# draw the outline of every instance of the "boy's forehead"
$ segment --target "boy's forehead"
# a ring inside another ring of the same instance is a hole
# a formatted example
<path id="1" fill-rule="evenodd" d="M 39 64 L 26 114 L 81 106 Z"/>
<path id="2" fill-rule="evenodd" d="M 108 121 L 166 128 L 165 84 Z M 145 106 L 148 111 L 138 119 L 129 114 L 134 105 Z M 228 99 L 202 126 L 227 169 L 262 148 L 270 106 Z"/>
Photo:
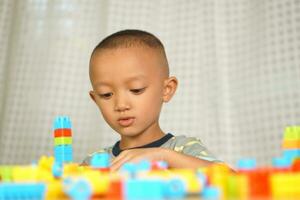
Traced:
<path id="1" fill-rule="evenodd" d="M 118 69 L 118 67 L 122 67 L 127 69 L 143 71 L 147 74 L 150 69 L 151 71 L 155 70 L 156 72 L 161 71 L 165 71 L 167 67 L 162 65 L 168 65 L 163 59 L 161 54 L 158 50 L 150 48 L 144 47 L 129 47 L 125 48 L 101 49 L 93 53 L 90 63 L 90 73 L 93 73 L 93 71 L 103 72 L 107 70 L 111 70 Z"/>

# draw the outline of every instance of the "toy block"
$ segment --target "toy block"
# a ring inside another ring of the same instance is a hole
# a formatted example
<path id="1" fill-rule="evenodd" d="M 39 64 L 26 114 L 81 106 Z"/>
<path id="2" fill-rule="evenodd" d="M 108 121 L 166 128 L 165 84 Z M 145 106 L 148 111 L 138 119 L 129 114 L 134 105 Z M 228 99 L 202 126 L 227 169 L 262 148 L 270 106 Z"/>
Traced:
<path id="1" fill-rule="evenodd" d="M 237 166 L 236 166 L 238 170 L 251 170 L 256 168 L 256 161 L 255 159 L 247 158 L 242 158 L 244 159 L 239 159 L 237 163 Z"/>
<path id="2" fill-rule="evenodd" d="M 72 133 L 71 129 L 64 128 L 62 129 L 55 129 L 54 132 L 54 137 L 72 137 Z"/>
<path id="3" fill-rule="evenodd" d="M 102 172 L 98 170 L 93 170 L 91 167 L 91 170 L 83 171 L 82 174 L 82 178 L 86 179 L 91 185 L 92 191 L 93 191 L 93 195 L 97 196 L 101 196 L 106 195 L 109 189 L 111 178 L 111 174 Z"/>
<path id="4" fill-rule="evenodd" d="M 62 145 L 71 145 L 72 143 L 72 137 L 55 137 L 54 140 L 55 146 Z"/>
<path id="5" fill-rule="evenodd" d="M 151 164 L 151 170 L 168 169 L 168 163 L 164 161 L 152 161 Z"/>
<path id="6" fill-rule="evenodd" d="M 88 181 L 87 181 L 83 179 L 72 180 L 71 178 L 66 178 L 68 179 L 64 179 L 63 184 L 64 191 L 68 194 L 69 197 L 74 200 L 89 200 L 92 195 L 92 189 Z"/>
<path id="7" fill-rule="evenodd" d="M 0 181 L 3 182 L 11 182 L 12 180 L 12 171 L 13 167 L 11 166 L 0 166 Z"/>
<path id="8" fill-rule="evenodd" d="M 54 130 L 57 129 L 71 129 L 71 121 L 69 117 L 65 116 L 58 116 L 60 117 L 56 117 L 54 123 Z"/>
<path id="9" fill-rule="evenodd" d="M 24 182 L 33 181 L 31 182 L 37 181 L 38 175 L 38 168 L 35 166 L 14 166 L 12 170 L 12 177 L 13 181 L 18 182 Z"/>
<path id="10" fill-rule="evenodd" d="M 109 154 L 107 153 L 97 153 L 93 155 L 91 159 L 91 167 L 96 168 L 109 168 L 110 166 L 111 159 Z"/>
<path id="11" fill-rule="evenodd" d="M 53 179 L 53 180 L 47 183 L 47 187 L 45 197 L 46 200 L 61 199 L 67 199 L 67 196 L 63 190 L 63 185 L 61 179 Z"/>
<path id="12" fill-rule="evenodd" d="M 186 196 L 187 192 L 186 185 L 183 180 L 176 178 L 174 178 L 166 182 L 166 185 L 164 194 L 167 199 L 182 199 Z"/>
<path id="13" fill-rule="evenodd" d="M 109 188 L 106 196 L 107 199 L 120 200 L 123 198 L 124 191 L 123 190 L 123 181 L 120 179 L 113 179 L 115 180 L 111 180 L 109 184 Z"/>
<path id="14" fill-rule="evenodd" d="M 53 176 L 57 178 L 62 177 L 63 172 L 63 168 L 62 163 L 56 162 L 53 164 L 52 171 Z"/>
<path id="15" fill-rule="evenodd" d="M 291 160 L 292 161 L 296 158 L 300 157 L 300 149 L 285 149 L 287 150 L 283 150 L 283 157 L 284 157 Z"/>
<path id="16" fill-rule="evenodd" d="M 180 179 L 185 183 L 187 192 L 190 193 L 197 193 L 197 194 L 203 189 L 203 185 L 199 182 L 199 178 L 196 174 L 194 170 L 190 169 L 172 169 L 168 171 L 170 177 L 172 178 L 176 178 Z"/>
<path id="17" fill-rule="evenodd" d="M 292 171 L 299 172 L 300 172 L 300 158 L 296 158 L 293 162 L 291 167 Z"/>
<path id="18" fill-rule="evenodd" d="M 286 127 L 284 132 L 284 136 L 283 140 L 299 140 L 300 138 L 300 126 L 289 126 L 291 127 Z"/>
<path id="19" fill-rule="evenodd" d="M 42 199 L 40 200 L 44 199 L 45 196 L 46 186 L 44 183 L 1 183 L 0 186 L 0 199 L 38 199 L 36 200 Z"/>
<path id="20" fill-rule="evenodd" d="M 248 185 L 249 197 L 253 199 L 258 198 L 262 198 L 260 199 L 267 198 L 271 195 L 270 188 L 269 180 L 270 170 L 266 168 L 257 168 L 259 169 L 252 170 L 248 172 L 245 173 L 248 179 Z"/>
<path id="21" fill-rule="evenodd" d="M 146 200 L 150 200 L 154 199 L 157 200 L 161 200 L 165 199 L 165 185 L 163 181 L 158 179 L 127 179 L 129 180 L 125 180 L 124 187 L 124 195 L 125 199 L 136 200 L 142 200 L 140 199 Z"/>
<path id="22" fill-rule="evenodd" d="M 300 199 L 300 186 L 299 188 L 300 182 L 300 173 L 275 173 L 271 175 L 270 182 L 271 186 L 272 196 L 275 199 Z"/>
<path id="23" fill-rule="evenodd" d="M 248 177 L 244 174 L 229 174 L 226 180 L 227 181 L 226 186 L 226 197 L 228 197 L 230 199 L 235 199 L 244 200 L 248 199 L 249 193 L 248 188 L 249 190 L 249 186 Z"/>
<path id="24" fill-rule="evenodd" d="M 284 140 L 282 146 L 283 149 L 300 149 L 300 139 L 296 139 L 298 140 Z"/>
<path id="25" fill-rule="evenodd" d="M 201 198 L 202 198 L 206 200 L 217 200 L 221 199 L 221 195 L 220 190 L 218 187 L 208 186 L 210 187 L 207 187 L 203 190 L 201 194 Z"/>
<path id="26" fill-rule="evenodd" d="M 274 168 L 281 169 L 288 169 L 291 165 L 292 164 L 291 159 L 289 159 L 286 157 L 276 157 L 278 158 L 273 158 L 272 161 L 272 165 Z"/>

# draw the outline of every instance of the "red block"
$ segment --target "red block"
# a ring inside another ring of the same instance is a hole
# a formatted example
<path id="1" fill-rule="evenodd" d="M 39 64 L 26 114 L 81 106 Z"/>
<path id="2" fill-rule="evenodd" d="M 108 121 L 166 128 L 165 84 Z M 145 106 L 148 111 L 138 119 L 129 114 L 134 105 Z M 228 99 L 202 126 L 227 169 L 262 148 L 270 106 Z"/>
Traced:
<path id="1" fill-rule="evenodd" d="M 123 184 L 121 180 L 112 180 L 110 183 L 109 189 L 106 197 L 108 198 L 106 199 L 117 200 L 122 200 L 123 198 Z"/>
<path id="2" fill-rule="evenodd" d="M 55 129 L 54 132 L 54 137 L 72 137 L 72 133 L 71 129 Z"/>
<path id="3" fill-rule="evenodd" d="M 266 198 L 271 196 L 269 180 L 269 176 L 271 172 L 270 169 L 266 168 L 258 168 L 254 170 L 251 170 L 240 172 L 246 175 L 248 179 L 249 190 L 249 194 L 250 199 L 253 198 Z"/>
<path id="4" fill-rule="evenodd" d="M 292 171 L 300 172 L 300 158 L 298 158 L 294 160 L 292 166 L 291 165 Z"/>

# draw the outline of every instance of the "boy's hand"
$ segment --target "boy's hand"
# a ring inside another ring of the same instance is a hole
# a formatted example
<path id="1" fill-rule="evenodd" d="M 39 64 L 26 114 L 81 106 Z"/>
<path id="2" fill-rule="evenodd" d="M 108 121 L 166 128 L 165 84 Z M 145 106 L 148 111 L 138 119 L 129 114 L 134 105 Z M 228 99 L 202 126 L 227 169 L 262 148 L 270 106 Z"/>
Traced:
<path id="1" fill-rule="evenodd" d="M 164 160 L 165 156 L 164 158 L 164 148 L 156 147 L 158 148 L 142 148 L 125 150 L 122 152 L 112 161 L 111 166 L 111 171 L 115 171 L 119 170 L 122 165 L 127 162 L 138 162 L 145 159 L 151 161 L 160 160 Z"/>

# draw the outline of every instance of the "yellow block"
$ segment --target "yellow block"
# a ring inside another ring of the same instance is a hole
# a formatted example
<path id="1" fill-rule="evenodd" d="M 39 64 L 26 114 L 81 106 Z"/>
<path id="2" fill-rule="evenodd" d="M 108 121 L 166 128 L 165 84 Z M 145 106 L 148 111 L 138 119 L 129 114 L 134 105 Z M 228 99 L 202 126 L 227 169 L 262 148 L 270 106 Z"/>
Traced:
<path id="1" fill-rule="evenodd" d="M 55 137 L 54 141 L 55 139 L 55 146 L 60 145 L 65 145 L 72 144 L 72 137 Z"/>
<path id="2" fill-rule="evenodd" d="M 249 188 L 248 183 L 248 179 L 246 175 L 244 174 L 231 174 L 227 176 L 226 191 L 227 196 L 229 199 L 233 199 L 246 200 L 248 197 L 249 192 L 248 191 Z"/>
<path id="3" fill-rule="evenodd" d="M 47 186 L 45 197 L 45 199 L 49 200 L 58 199 L 68 199 L 66 194 L 64 193 L 63 189 L 62 180 L 57 179 L 54 179 L 54 180 L 48 183 Z"/>
<path id="4" fill-rule="evenodd" d="M 273 198 L 278 199 L 300 199 L 300 173 L 276 173 L 271 175 L 271 189 Z"/>
<path id="5" fill-rule="evenodd" d="M 83 171 L 82 177 L 86 178 L 89 183 L 91 184 L 92 190 L 94 195 L 103 195 L 107 193 L 109 188 L 110 181 L 110 177 L 108 173 L 102 173 L 98 171 L 95 171 L 89 170 L 84 172 Z"/>

